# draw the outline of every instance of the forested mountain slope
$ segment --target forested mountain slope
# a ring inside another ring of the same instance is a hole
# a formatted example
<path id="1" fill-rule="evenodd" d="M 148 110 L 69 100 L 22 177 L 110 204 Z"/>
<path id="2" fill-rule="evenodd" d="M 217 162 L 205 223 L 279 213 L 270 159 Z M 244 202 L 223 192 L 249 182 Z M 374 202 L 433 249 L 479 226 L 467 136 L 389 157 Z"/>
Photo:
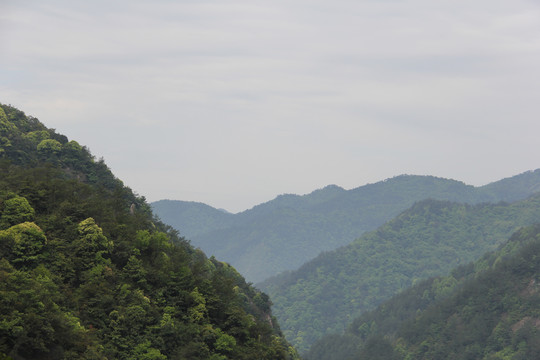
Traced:
<path id="1" fill-rule="evenodd" d="M 293 343 L 299 351 L 305 351 L 317 339 L 326 334 L 341 331 L 347 323 L 363 312 L 371 309 L 398 292 L 412 285 L 415 280 L 444 274 L 459 265 L 475 260 L 485 252 L 494 249 L 519 227 L 536 223 L 540 218 L 540 195 L 535 195 L 530 198 L 509 204 L 507 203 L 470 205 L 436 200 L 427 200 L 419 202 L 377 230 L 364 235 L 349 245 L 321 255 L 305 264 L 298 270 L 276 276 L 258 285 L 271 296 L 274 306 L 274 312 L 287 339 Z"/>
<path id="2" fill-rule="evenodd" d="M 206 232 L 210 229 L 217 229 L 230 226 L 233 221 L 234 214 L 224 212 L 202 203 L 196 202 L 165 200 L 161 200 L 150 204 L 155 214 L 159 216 L 164 223 L 169 224 L 177 223 L 174 228 L 181 229 L 182 234 L 190 239 Z M 176 222 L 181 221 L 180 225 Z"/>
<path id="3" fill-rule="evenodd" d="M 304 359 L 311 360 L 383 359 L 387 360 L 424 359 L 482 359 L 486 360 L 525 359 L 540 359 L 540 226 L 537 225 L 519 230 L 498 251 L 487 254 L 477 261 L 455 269 L 446 277 L 432 278 L 419 283 L 380 305 L 377 309 L 366 313 L 355 319 L 344 334 L 327 336 L 316 343 Z"/>
<path id="4" fill-rule="evenodd" d="M 163 221 L 177 229 L 196 246 L 230 263 L 242 272 L 249 281 L 258 282 L 285 270 L 292 270 L 321 253 L 347 244 L 367 231 L 374 230 L 418 201 L 429 198 L 474 204 L 484 202 L 514 201 L 522 199 L 540 190 L 540 170 L 525 173 L 481 187 L 475 187 L 456 181 L 427 176 L 404 175 L 376 183 L 349 190 L 332 185 L 303 196 L 287 194 L 238 214 L 227 214 L 203 204 L 168 200 L 159 201 L 151 204 L 155 212 Z"/>
<path id="5" fill-rule="evenodd" d="M 0 104 L 0 358 L 8 357 L 17 360 L 36 359 L 288 359 L 296 357 L 295 352 L 284 340 L 270 311 L 270 302 L 267 296 L 250 286 L 232 267 L 213 258 L 208 259 L 201 250 L 196 250 L 174 231 L 154 218 L 148 204 L 115 178 L 103 161 L 96 161 L 87 149 L 46 127 L 37 120 L 10 106 Z"/>

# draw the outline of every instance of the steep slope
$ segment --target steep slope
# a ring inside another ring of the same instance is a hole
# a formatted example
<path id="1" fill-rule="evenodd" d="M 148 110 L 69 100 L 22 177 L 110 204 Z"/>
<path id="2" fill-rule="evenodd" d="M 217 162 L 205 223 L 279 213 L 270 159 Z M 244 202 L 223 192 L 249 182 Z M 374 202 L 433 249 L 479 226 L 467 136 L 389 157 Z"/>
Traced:
<path id="1" fill-rule="evenodd" d="M 484 186 L 479 189 L 481 194 L 485 197 L 485 201 L 495 202 L 500 201 L 510 202 L 528 197 L 530 194 L 540 192 L 540 183 L 536 180 L 538 180 L 537 176 L 540 171 L 540 168 L 539 170 L 526 172 L 520 175 L 498 181 Z"/>
<path id="2" fill-rule="evenodd" d="M 174 230 L 153 218 L 149 205 L 115 178 L 103 161 L 96 161 L 87 149 L 46 127 L 37 120 L 10 106 L 0 105 L 0 358 L 7 356 L 16 360 L 33 359 L 259 359 L 285 359 L 297 357 L 284 339 L 270 310 L 270 302 L 267 296 L 251 287 L 232 267 L 213 258 L 208 259 L 200 250 L 196 250 Z"/>
<path id="3" fill-rule="evenodd" d="M 303 196 L 287 194 L 238 214 L 223 214 L 214 209 L 201 211 L 201 204 L 171 201 L 151 204 L 157 215 L 192 241 L 194 245 L 234 265 L 251 281 L 258 282 L 285 270 L 292 270 L 321 253 L 347 244 L 367 231 L 374 230 L 418 201 L 429 198 L 462 202 L 472 204 L 484 202 L 515 201 L 529 196 L 540 187 L 540 169 L 482 187 L 476 188 L 457 181 L 427 176 L 404 175 L 376 183 L 349 190 L 332 185 Z M 200 220 L 194 219 L 199 213 Z M 193 224 L 201 226 L 194 229 Z"/>
<path id="4" fill-rule="evenodd" d="M 516 232 L 498 251 L 487 254 L 476 262 L 456 269 L 446 277 L 429 279 L 419 283 L 382 304 L 375 310 L 366 313 L 354 320 L 345 334 L 327 336 L 316 343 L 304 358 L 308 360 L 383 359 L 534 359 L 540 358 L 540 289 L 538 285 L 540 266 L 540 227 L 536 225 Z"/>
<path id="5" fill-rule="evenodd" d="M 305 351 L 318 338 L 325 334 L 341 331 L 349 321 L 363 312 L 371 309 L 417 280 L 446 273 L 456 266 L 476 259 L 486 251 L 493 249 L 519 227 L 537 222 L 540 217 L 540 194 L 511 204 L 504 203 L 471 205 L 432 200 L 426 200 L 418 203 L 375 231 L 365 234 L 349 245 L 331 252 L 324 253 L 305 264 L 298 270 L 273 277 L 258 285 L 270 295 L 274 303 L 274 311 L 287 338 L 301 351 Z"/>
<path id="6" fill-rule="evenodd" d="M 232 223 L 234 215 L 214 208 L 208 205 L 202 203 L 182 201 L 165 200 L 161 200 L 156 202 L 151 203 L 152 210 L 157 214 L 164 223 L 169 224 L 176 223 L 175 228 L 182 229 L 182 234 L 188 234 L 192 238 L 209 231 L 229 226 Z"/>

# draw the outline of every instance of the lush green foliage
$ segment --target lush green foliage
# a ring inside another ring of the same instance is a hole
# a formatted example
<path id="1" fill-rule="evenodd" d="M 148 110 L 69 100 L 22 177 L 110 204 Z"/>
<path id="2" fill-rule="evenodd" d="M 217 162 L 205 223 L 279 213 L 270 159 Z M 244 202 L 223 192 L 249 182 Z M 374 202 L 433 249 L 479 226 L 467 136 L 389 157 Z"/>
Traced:
<path id="1" fill-rule="evenodd" d="M 538 284 L 540 267 L 540 225 L 519 230 L 499 251 L 487 254 L 478 261 L 455 269 L 449 276 L 423 281 L 379 306 L 376 310 L 366 313 L 354 320 L 345 334 L 328 336 L 317 342 L 306 356 L 308 360 L 376 359 L 385 354 L 399 360 L 418 359 L 483 359 L 488 360 L 525 359 L 535 359 L 540 357 L 540 288 Z M 339 342 L 341 347 L 328 352 L 329 345 Z"/>
<path id="2" fill-rule="evenodd" d="M 540 217 L 540 195 L 513 203 L 469 205 L 433 200 L 421 201 L 377 230 L 366 234 L 347 246 L 321 255 L 304 265 L 298 270 L 269 279 L 260 285 L 271 297 L 274 303 L 274 312 L 287 339 L 292 342 L 299 351 L 305 351 L 318 338 L 326 334 L 341 331 L 351 320 L 419 280 L 448 273 L 453 268 L 476 259 L 486 251 L 494 249 L 519 227 L 537 222 Z"/>
<path id="3" fill-rule="evenodd" d="M 287 359 L 296 357 L 295 352 L 284 340 L 274 319 L 271 315 L 269 298 L 252 287 L 230 266 L 194 249 L 171 228 L 154 219 L 148 205 L 114 177 L 102 160 L 96 161 L 87 149 L 45 127 L 38 121 L 9 106 L 1 105 L 0 110 L 0 134 L 2 141 L 0 150 L 0 358 L 7 356 L 18 359 Z"/>
<path id="4" fill-rule="evenodd" d="M 232 264 L 250 281 L 259 282 L 282 271 L 295 269 L 321 253 L 348 244 L 366 232 L 377 228 L 417 202 L 429 198 L 454 201 L 473 204 L 483 202 L 513 201 L 525 198 L 540 190 L 540 171 L 526 173 L 488 185 L 476 188 L 456 181 L 426 176 L 400 176 L 347 191 L 334 185 L 303 196 L 282 195 L 273 200 L 238 214 L 229 214 L 199 203 L 164 200 L 152 204 L 154 210 L 161 219 L 178 230 L 204 251 Z"/>

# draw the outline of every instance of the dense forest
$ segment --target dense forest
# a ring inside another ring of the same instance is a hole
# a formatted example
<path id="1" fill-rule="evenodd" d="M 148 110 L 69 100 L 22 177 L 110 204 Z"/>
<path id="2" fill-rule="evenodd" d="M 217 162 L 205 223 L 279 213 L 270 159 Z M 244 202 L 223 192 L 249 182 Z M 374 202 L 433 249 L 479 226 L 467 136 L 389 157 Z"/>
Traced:
<path id="1" fill-rule="evenodd" d="M 380 305 L 377 309 L 363 314 L 352 322 L 345 333 L 326 336 L 317 342 L 305 356 L 306 360 L 382 359 L 386 360 L 433 359 L 459 360 L 463 359 L 498 360 L 538 359 L 540 355 L 540 225 L 519 229 L 499 250 L 487 254 L 477 261 L 456 268 L 448 276 L 432 278 L 419 283 Z"/>
<path id="2" fill-rule="evenodd" d="M 284 334 L 309 360 L 326 359 L 471 359 L 500 360 L 537 358 L 540 353 L 540 297 L 539 278 L 540 226 L 519 227 L 537 223 L 540 218 L 540 193 L 540 171 L 529 172 L 476 189 L 456 181 L 428 177 L 402 176 L 348 191 L 332 185 L 304 196 L 285 195 L 240 214 L 231 214 L 196 203 L 183 203 L 183 219 L 190 218 L 187 230 L 210 236 L 228 252 L 244 246 L 243 256 L 257 262 L 257 254 L 275 258 L 279 247 L 293 255 L 302 252 L 312 236 L 314 249 L 319 245 L 314 232 L 336 247 L 334 226 L 343 228 L 340 236 L 371 227 L 396 213 L 396 217 L 346 246 L 322 254 L 296 270 L 273 277 L 259 284 L 271 297 L 253 287 L 231 265 L 192 246 L 179 232 L 155 217 L 149 204 L 115 177 L 102 159 L 97 160 L 88 149 L 11 106 L 0 104 L 0 359 L 24 360 L 29 359 L 299 359 L 295 349 L 285 339 Z M 284 248 L 289 233 L 303 232 L 307 239 Z M 233 244 L 228 239 L 245 231 L 253 237 Z M 178 202 L 159 202 L 174 210 Z M 248 247 L 254 238 L 264 240 Z M 421 199 L 428 196 L 450 200 Z"/>
<path id="3" fill-rule="evenodd" d="M 474 204 L 485 202 L 514 201 L 523 199 L 540 190 L 540 170 L 525 173 L 481 187 L 474 187 L 458 181 L 426 176 L 404 175 L 349 190 L 332 185 L 303 196 L 286 194 L 238 214 L 230 214 L 201 203 L 167 200 L 162 200 L 151 204 L 155 213 L 165 222 L 180 231 L 182 235 L 190 239 L 195 247 L 199 247 L 204 251 L 232 264 L 250 281 L 257 283 L 286 270 L 293 270 L 325 251 L 329 251 L 348 244 L 367 231 L 374 230 L 417 202 L 428 198 Z"/>
<path id="4" fill-rule="evenodd" d="M 419 202 L 375 231 L 365 234 L 349 245 L 331 252 L 326 252 L 292 272 L 282 274 L 257 285 L 269 294 L 274 304 L 274 312 L 287 339 L 301 352 L 306 351 L 314 341 L 324 335 L 341 331 L 353 319 L 421 279 L 446 274 L 455 267 L 473 261 L 489 250 L 493 250 L 521 226 L 535 224 L 540 218 L 540 193 L 524 200 L 508 203 L 470 205 L 445 201 L 427 200 Z"/>
<path id="5" fill-rule="evenodd" d="M 194 248 L 174 230 L 156 219 L 144 198 L 135 194 L 113 175 L 103 160 L 96 160 L 87 148 L 46 127 L 36 119 L 11 106 L 0 104 L 0 358 L 19 360 L 30 359 L 278 359 L 297 359 L 295 351 L 283 338 L 276 321 L 272 316 L 269 297 L 249 285 L 234 268 Z"/>

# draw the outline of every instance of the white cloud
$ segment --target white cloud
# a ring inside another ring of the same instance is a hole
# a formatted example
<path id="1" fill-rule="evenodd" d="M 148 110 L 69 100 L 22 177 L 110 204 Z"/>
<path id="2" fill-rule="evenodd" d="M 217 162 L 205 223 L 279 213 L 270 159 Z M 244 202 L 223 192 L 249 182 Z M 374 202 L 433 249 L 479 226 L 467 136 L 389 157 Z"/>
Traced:
<path id="1" fill-rule="evenodd" d="M 349 188 L 401 173 L 422 173 L 451 177 L 478 184 L 539 166 L 535 154 L 540 92 L 540 7 L 533 1 L 398 1 L 152 1 L 7 1 L 0 12 L 0 43 L 3 52 L 0 62 L 0 101 L 14 105 L 91 148 L 99 156 L 104 156 L 111 167 L 126 183 L 153 201 L 163 197 L 202 201 L 237 211 L 285 192 L 304 193 L 332 182 Z"/>

